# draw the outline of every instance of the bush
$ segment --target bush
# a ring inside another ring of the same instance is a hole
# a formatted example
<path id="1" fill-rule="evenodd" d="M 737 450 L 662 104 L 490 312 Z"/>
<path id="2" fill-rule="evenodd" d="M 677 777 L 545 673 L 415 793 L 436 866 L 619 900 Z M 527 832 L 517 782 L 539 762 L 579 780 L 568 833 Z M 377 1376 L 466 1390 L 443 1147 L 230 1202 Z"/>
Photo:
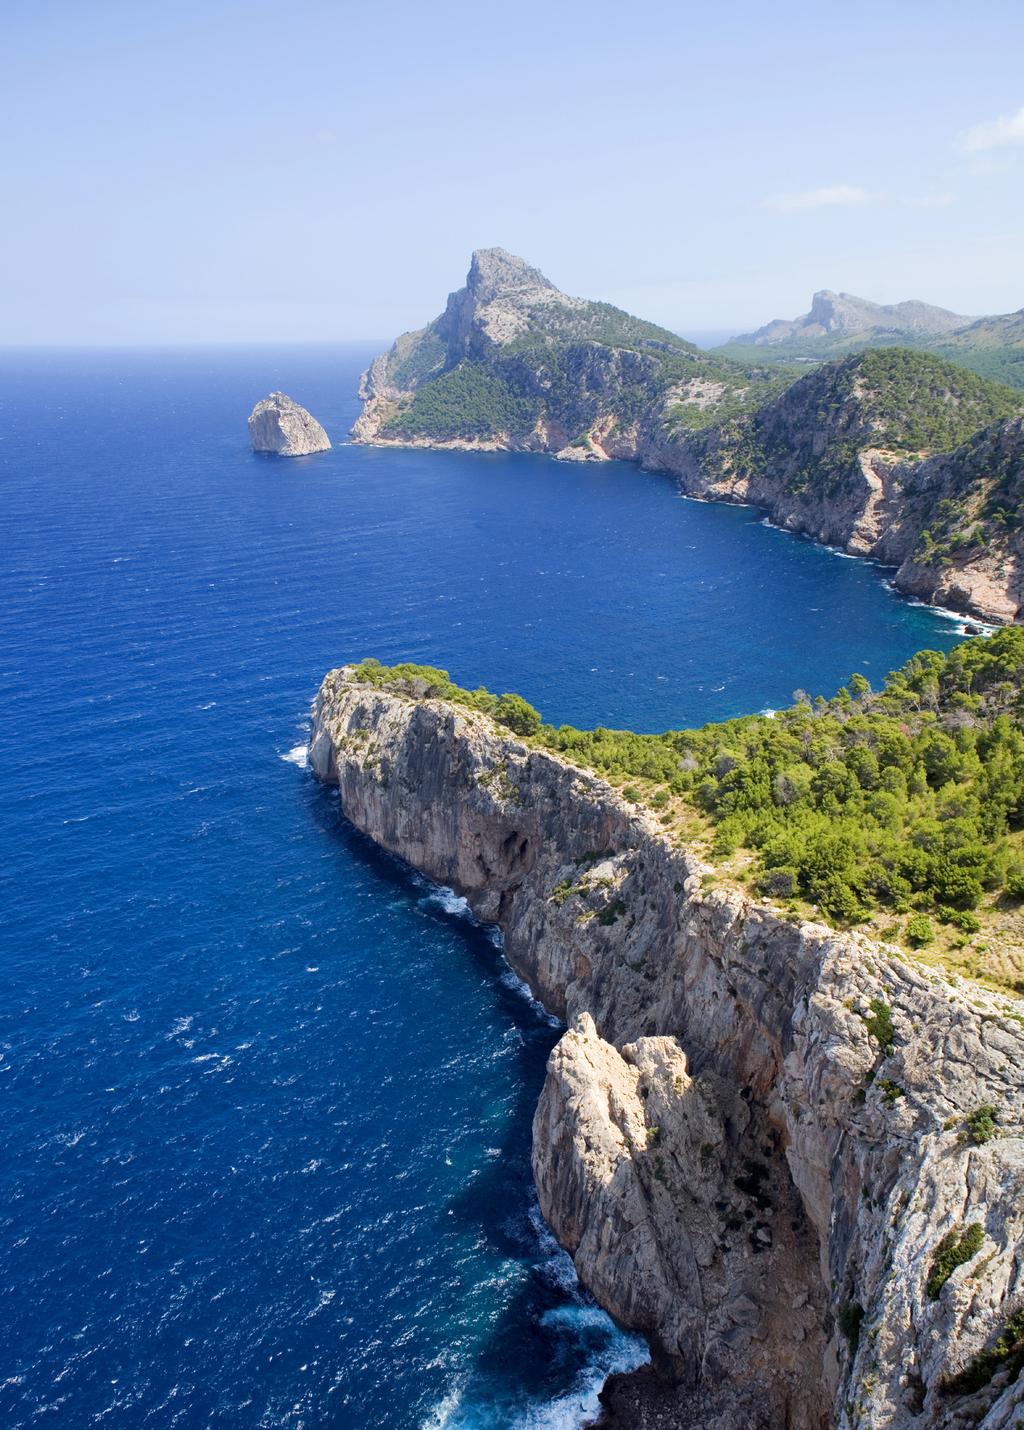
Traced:
<path id="1" fill-rule="evenodd" d="M 984 1242 L 984 1230 L 978 1222 L 968 1226 L 955 1229 L 946 1234 L 937 1245 L 926 1284 L 926 1295 L 933 1300 L 937 1298 L 946 1282 L 956 1269 L 970 1260 L 977 1254 Z"/>
<path id="2" fill-rule="evenodd" d="M 1006 879 L 1004 887 L 1007 895 L 1011 898 L 1018 901 L 1024 900 L 1024 873 L 1011 873 Z"/>
<path id="3" fill-rule="evenodd" d="M 871 998 L 869 1015 L 861 1015 L 869 1034 L 877 1041 L 883 1052 L 887 1055 L 893 1050 L 895 1031 L 891 1007 L 880 996 Z"/>
<path id="4" fill-rule="evenodd" d="M 946 906 L 939 906 L 936 911 L 939 919 L 943 922 L 957 928 L 968 935 L 980 932 L 981 924 L 976 915 L 966 910 L 960 910 Z"/>
<path id="5" fill-rule="evenodd" d="M 519 695 L 507 693 L 499 697 L 494 709 L 495 718 L 518 734 L 526 736 L 537 734 L 542 724 L 539 712 Z"/>
<path id="6" fill-rule="evenodd" d="M 967 1116 L 966 1121 L 967 1135 L 970 1141 L 977 1145 L 983 1145 L 994 1138 L 997 1134 L 997 1118 L 998 1110 L 994 1105 L 984 1104 L 972 1110 Z"/>
<path id="7" fill-rule="evenodd" d="M 934 938 L 934 930 L 930 920 L 924 915 L 919 913 L 913 915 L 908 919 L 905 933 L 907 941 L 914 947 L 922 947 L 932 942 Z"/>
<path id="8" fill-rule="evenodd" d="M 971 1393 L 980 1389 L 989 1383 L 997 1372 L 1005 1367 L 1009 1369 L 1012 1377 L 1016 1377 L 1024 1367 L 1024 1306 L 1009 1317 L 1004 1329 L 991 1347 L 975 1356 L 962 1372 L 945 1380 L 943 1387 L 947 1394 L 959 1395 Z"/>

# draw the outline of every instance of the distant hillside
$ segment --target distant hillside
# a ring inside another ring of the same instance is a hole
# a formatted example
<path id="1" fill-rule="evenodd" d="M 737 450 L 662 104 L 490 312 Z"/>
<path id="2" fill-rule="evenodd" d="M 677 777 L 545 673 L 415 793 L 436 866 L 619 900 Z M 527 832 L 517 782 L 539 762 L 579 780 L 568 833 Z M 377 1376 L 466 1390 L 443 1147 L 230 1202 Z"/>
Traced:
<path id="1" fill-rule="evenodd" d="M 838 343 L 868 339 L 883 335 L 899 338 L 944 334 L 964 327 L 971 319 L 917 300 L 910 300 L 891 305 L 882 305 L 848 294 L 821 290 L 813 295 L 810 312 L 793 320 L 774 320 L 753 333 L 735 337 L 725 346 L 762 346 L 794 341 L 825 339 Z"/>
<path id="2" fill-rule="evenodd" d="M 884 307 L 844 294 L 816 293 L 810 313 L 792 321 L 776 320 L 750 334 L 741 335 L 712 351 L 734 361 L 807 365 L 871 347 L 904 346 L 934 353 L 989 378 L 1024 389 L 1024 311 L 970 320 L 924 303 L 908 302 Z"/>
<path id="3" fill-rule="evenodd" d="M 674 476 L 689 496 L 759 504 L 780 524 L 856 554 L 875 556 L 901 568 L 896 583 L 916 594 L 999 620 L 1017 620 L 1024 598 L 1016 577 L 1022 393 L 930 353 L 903 346 L 877 347 L 813 367 L 733 361 L 731 348 L 710 355 L 661 328 L 612 307 L 564 295 L 537 270 L 499 248 L 474 253 L 466 286 L 450 296 L 444 312 L 424 329 L 403 336 L 362 375 L 363 412 L 352 431 L 356 441 L 549 452 L 565 461 L 625 459 Z M 777 344 L 749 350 L 757 354 L 778 352 Z"/>

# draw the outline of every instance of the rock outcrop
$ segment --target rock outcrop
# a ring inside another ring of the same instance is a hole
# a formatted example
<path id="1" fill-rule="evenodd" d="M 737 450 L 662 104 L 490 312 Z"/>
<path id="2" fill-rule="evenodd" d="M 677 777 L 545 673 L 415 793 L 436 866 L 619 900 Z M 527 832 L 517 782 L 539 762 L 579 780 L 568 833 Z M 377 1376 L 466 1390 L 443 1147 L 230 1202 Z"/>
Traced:
<path id="1" fill-rule="evenodd" d="M 534 1126 L 534 1171 L 544 1214 L 602 1305 L 650 1339 L 654 1368 L 608 1386 L 609 1425 L 723 1430 L 973 1426 L 1005 1430 L 1024 1422 L 1024 1025 L 1020 1007 L 969 984 L 955 985 L 862 937 L 789 921 L 770 905 L 713 886 L 710 870 L 595 775 L 520 742 L 479 712 L 358 684 L 350 667 L 329 673 L 314 703 L 309 762 L 319 778 L 338 785 L 344 814 L 376 842 L 465 896 L 478 916 L 501 926 L 509 962 L 569 1028 L 552 1055 Z"/>
<path id="2" fill-rule="evenodd" d="M 319 422 L 305 409 L 283 393 L 273 392 L 256 404 L 247 420 L 253 451 L 284 456 L 302 456 L 331 449 L 331 444 L 326 432 Z"/>

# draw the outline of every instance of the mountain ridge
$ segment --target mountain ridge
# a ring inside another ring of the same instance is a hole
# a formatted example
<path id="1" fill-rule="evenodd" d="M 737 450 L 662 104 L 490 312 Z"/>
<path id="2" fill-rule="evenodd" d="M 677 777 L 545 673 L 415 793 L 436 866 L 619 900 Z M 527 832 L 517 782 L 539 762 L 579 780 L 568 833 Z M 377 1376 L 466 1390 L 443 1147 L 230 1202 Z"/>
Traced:
<path id="1" fill-rule="evenodd" d="M 976 320 L 915 299 L 887 305 L 878 303 L 844 292 L 837 293 L 827 289 L 814 292 L 809 312 L 793 320 L 775 319 L 751 333 L 738 335 L 730 340 L 726 347 L 733 345 L 761 346 L 796 338 L 810 339 L 830 336 L 859 337 L 874 333 L 913 335 L 950 333 L 969 326 Z"/>

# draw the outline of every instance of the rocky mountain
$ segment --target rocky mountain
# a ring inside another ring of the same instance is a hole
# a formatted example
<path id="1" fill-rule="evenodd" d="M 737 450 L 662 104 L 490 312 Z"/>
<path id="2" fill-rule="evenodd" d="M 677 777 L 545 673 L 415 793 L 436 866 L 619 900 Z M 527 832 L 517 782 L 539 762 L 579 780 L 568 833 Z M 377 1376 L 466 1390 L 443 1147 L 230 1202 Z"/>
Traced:
<path id="1" fill-rule="evenodd" d="M 546 451 L 563 460 L 625 459 L 674 476 L 688 496 L 760 504 L 778 523 L 826 543 L 897 565 L 899 588 L 985 618 L 1014 621 L 1021 610 L 1017 546 L 1024 507 L 993 495 L 995 479 L 978 454 L 997 449 L 1008 491 L 1019 471 L 1019 426 L 999 427 L 1024 410 L 1024 395 L 929 353 L 885 346 L 805 369 L 744 364 L 703 352 L 666 331 L 606 305 L 566 297 L 535 269 L 499 249 L 475 253 L 466 287 L 451 295 L 444 313 L 425 329 L 402 336 L 362 377 L 363 412 L 352 432 L 357 441 L 449 447 Z M 949 501 L 958 502 L 970 525 L 947 535 Z"/>
<path id="2" fill-rule="evenodd" d="M 284 456 L 300 456 L 331 449 L 331 444 L 325 430 L 309 412 L 283 393 L 274 392 L 255 405 L 248 419 L 248 427 L 254 451 Z"/>
<path id="3" fill-rule="evenodd" d="M 958 986 L 886 945 L 799 919 L 715 881 L 715 872 L 666 829 L 664 819 L 565 757 L 517 737 L 487 713 L 436 695 L 428 681 L 373 682 L 346 668 L 329 673 L 314 704 L 310 764 L 319 777 L 338 786 L 345 815 L 376 842 L 465 896 L 478 916 L 501 926 L 508 960 L 568 1030 L 553 1052 L 534 1124 L 533 1167 L 543 1213 L 599 1302 L 651 1343 L 653 1368 L 614 1380 L 605 1390 L 606 1425 L 617 1430 L 825 1430 L 1012 1429 L 1024 1420 L 1024 1026 L 1020 1006 L 966 982 Z"/>
<path id="4" fill-rule="evenodd" d="M 590 302 L 563 294 L 536 270 L 500 248 L 474 252 L 465 288 L 450 295 L 445 311 L 426 328 L 400 337 L 389 352 L 376 359 L 362 379 L 363 412 L 352 431 L 356 440 L 470 447 L 552 451 L 573 459 L 600 458 L 634 448 L 639 428 L 680 402 L 701 411 L 725 404 L 741 408 L 778 386 L 781 378 L 710 356 L 666 330 L 603 303 Z"/>
<path id="5" fill-rule="evenodd" d="M 948 333 L 967 326 L 973 320 L 945 309 L 916 300 L 910 300 L 891 305 L 882 305 L 848 294 L 822 290 L 813 295 L 809 312 L 793 320 L 776 319 L 752 333 L 738 336 L 730 340 L 730 345 L 758 346 L 803 339 L 863 340 L 881 335 L 896 335 L 904 338 Z"/>

